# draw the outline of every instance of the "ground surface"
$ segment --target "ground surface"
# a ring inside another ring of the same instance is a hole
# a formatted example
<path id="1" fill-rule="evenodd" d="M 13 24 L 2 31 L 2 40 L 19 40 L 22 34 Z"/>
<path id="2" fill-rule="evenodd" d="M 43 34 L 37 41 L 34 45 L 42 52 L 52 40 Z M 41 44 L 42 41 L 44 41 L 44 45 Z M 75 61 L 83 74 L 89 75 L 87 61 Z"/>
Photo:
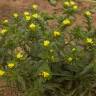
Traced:
<path id="1" fill-rule="evenodd" d="M 1 13 L 0 17 L 4 16 L 2 17 L 10 16 L 11 13 L 17 11 L 22 12 L 20 11 L 24 11 L 23 10 L 28 8 L 28 6 L 30 6 L 34 3 L 38 4 L 40 7 L 39 8 L 44 11 L 48 10 L 46 11 L 51 12 L 56 8 L 59 8 L 60 7 L 60 3 L 58 3 L 56 7 L 52 7 L 48 2 L 47 0 L 0 0 L 0 15 Z"/>
<path id="2" fill-rule="evenodd" d="M 0 19 L 1 19 L 3 18 L 1 17 L 6 18 L 11 16 L 13 12 L 17 12 L 17 11 L 21 13 L 22 12 L 25 10 L 27 10 L 31 5 L 35 3 L 39 5 L 39 9 L 43 11 L 48 11 L 46 12 L 52 13 L 54 11 L 58 13 L 59 12 L 60 12 L 61 7 L 62 9 L 61 5 L 61 1 L 60 3 L 61 0 L 60 0 L 55 7 L 51 6 L 48 2 L 48 0 L 0 0 Z M 84 2 L 82 3 L 78 3 L 81 7 L 81 9 L 86 9 L 91 6 L 89 2 Z M 82 16 L 76 16 L 78 17 L 77 20 L 77 21 L 81 23 L 82 20 L 79 19 L 82 19 Z M 94 20 L 96 21 L 96 14 L 94 17 L 95 19 Z"/>
<path id="3" fill-rule="evenodd" d="M 47 0 L 0 0 L 0 19 L 5 18 L 11 17 L 9 16 L 14 12 L 18 11 L 19 12 L 23 12 L 24 10 L 28 10 L 26 9 L 34 3 L 38 4 L 39 5 L 39 9 L 43 11 L 48 11 L 46 12 L 52 13 L 54 11 L 59 12 L 61 8 L 61 2 L 57 3 L 56 7 L 51 6 L 48 2 Z M 10 88 L 7 88 L 4 92 L 3 90 L 4 96 L 20 96 L 15 94 L 14 93 L 12 89 L 10 92 Z M 91 7 L 90 6 L 90 4 L 88 3 L 81 3 L 82 9 L 85 8 Z M 82 20 L 82 16 L 79 16 L 78 14 L 77 18 L 77 22 L 81 22 Z M 0 83 L 0 87 L 3 86 L 7 85 L 4 83 L 6 82 L 1 81 Z M 96 20 L 96 16 L 94 14 L 94 22 Z M 2 91 L 1 88 L 0 91 Z M 0 96 L 2 96 L 1 93 Z"/>

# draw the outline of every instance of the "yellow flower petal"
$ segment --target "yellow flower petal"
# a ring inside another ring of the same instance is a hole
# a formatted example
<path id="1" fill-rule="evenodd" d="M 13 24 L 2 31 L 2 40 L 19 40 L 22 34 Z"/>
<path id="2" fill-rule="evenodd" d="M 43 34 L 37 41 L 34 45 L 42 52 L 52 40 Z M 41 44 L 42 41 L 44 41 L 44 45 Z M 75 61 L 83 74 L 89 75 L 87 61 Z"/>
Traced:
<path id="1" fill-rule="evenodd" d="M 25 11 L 24 14 L 26 16 L 30 15 L 31 14 L 27 11 Z"/>
<path id="2" fill-rule="evenodd" d="M 0 32 L 0 34 L 4 35 L 8 30 L 6 29 L 2 29 Z"/>
<path id="3" fill-rule="evenodd" d="M 5 71 L 1 70 L 0 71 L 0 76 L 3 76 L 5 73 Z"/>
<path id="4" fill-rule="evenodd" d="M 9 68 L 12 68 L 16 65 L 14 63 L 10 63 L 7 65 Z"/>
<path id="5" fill-rule="evenodd" d="M 92 16 L 92 13 L 90 11 L 86 11 L 85 14 L 87 16 Z"/>
<path id="6" fill-rule="evenodd" d="M 6 19 L 2 22 L 4 23 L 8 23 L 8 20 Z"/>
<path id="7" fill-rule="evenodd" d="M 36 31 L 36 25 L 33 23 L 29 25 L 29 28 L 34 31 L 35 29 Z"/>
<path id="8" fill-rule="evenodd" d="M 68 60 L 70 62 L 74 59 L 71 57 L 69 57 Z"/>
<path id="9" fill-rule="evenodd" d="M 70 7 L 68 6 L 70 6 L 70 2 L 66 1 L 64 2 L 64 6 Z"/>
<path id="10" fill-rule="evenodd" d="M 40 18 L 40 15 L 36 13 L 31 16 L 36 19 Z"/>
<path id="11" fill-rule="evenodd" d="M 38 9 L 38 5 L 37 4 L 33 4 L 32 7 L 33 9 L 37 10 Z"/>
<path id="12" fill-rule="evenodd" d="M 86 43 L 94 44 L 93 43 L 93 39 L 91 38 L 86 38 Z"/>
<path id="13" fill-rule="evenodd" d="M 75 4 L 72 8 L 74 9 L 72 10 L 77 10 L 78 8 L 77 4 L 76 6 Z"/>
<path id="14" fill-rule="evenodd" d="M 18 13 L 14 13 L 13 15 L 15 19 L 16 18 L 18 17 Z"/>
<path id="15" fill-rule="evenodd" d="M 64 25 L 70 25 L 71 23 L 70 19 L 64 19 L 63 22 Z"/>
<path id="16" fill-rule="evenodd" d="M 76 3 L 74 1 L 70 1 L 70 5 L 75 5 Z"/>
<path id="17" fill-rule="evenodd" d="M 26 21 L 29 21 L 31 18 L 31 16 L 25 16 Z"/>
<path id="18" fill-rule="evenodd" d="M 50 41 L 49 40 L 45 40 L 43 45 L 46 47 L 48 47 L 50 43 Z"/>
<path id="19" fill-rule="evenodd" d="M 55 30 L 53 34 L 55 38 L 56 37 L 61 35 L 61 33 L 57 31 L 56 32 Z"/>
<path id="20" fill-rule="evenodd" d="M 40 73 L 40 77 L 41 76 L 44 78 L 48 78 L 50 75 L 48 72 L 44 71 Z"/>
<path id="21" fill-rule="evenodd" d="M 23 55 L 20 51 L 18 54 L 17 52 L 16 58 L 20 59 L 24 56 Z"/>

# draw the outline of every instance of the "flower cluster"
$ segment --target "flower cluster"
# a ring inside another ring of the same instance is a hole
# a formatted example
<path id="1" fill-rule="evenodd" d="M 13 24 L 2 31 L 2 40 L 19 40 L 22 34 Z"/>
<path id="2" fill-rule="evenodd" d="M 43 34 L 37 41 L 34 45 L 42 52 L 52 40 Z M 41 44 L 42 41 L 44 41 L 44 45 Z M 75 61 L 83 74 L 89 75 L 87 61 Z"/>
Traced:
<path id="1" fill-rule="evenodd" d="M 66 8 L 66 11 L 70 13 L 70 12 L 73 13 L 73 12 L 78 10 L 78 6 L 75 1 L 71 0 L 68 0 L 64 2 L 64 8 Z"/>
<path id="2" fill-rule="evenodd" d="M 54 87 L 55 83 L 59 85 L 60 83 L 60 91 L 61 89 L 62 82 L 67 86 L 66 82 L 64 81 L 69 81 L 70 88 L 70 91 L 74 87 L 70 85 L 70 84 L 74 85 L 74 80 L 78 80 L 82 85 L 82 83 L 81 79 L 86 80 L 85 73 L 89 76 L 89 72 L 91 74 L 92 72 L 92 83 L 95 79 L 93 79 L 96 73 L 92 70 L 86 72 L 85 68 L 87 66 L 88 71 L 90 68 L 89 64 L 90 65 L 96 64 L 96 34 L 95 29 L 92 25 L 92 12 L 89 10 L 84 10 L 83 13 L 84 18 L 86 22 L 84 22 L 86 26 L 82 26 L 78 24 L 78 27 L 75 23 L 75 15 L 79 9 L 78 3 L 72 0 L 66 0 L 64 3 L 64 11 L 63 11 L 61 16 L 58 15 L 54 16 L 55 14 L 51 16 L 50 15 L 43 12 L 39 12 L 38 7 L 38 5 L 34 4 L 31 7 L 31 9 L 27 10 L 20 15 L 19 13 L 14 13 L 12 17 L 13 17 L 12 20 L 6 19 L 1 22 L 0 35 L 0 75 L 1 77 L 6 76 L 11 78 L 20 83 L 25 83 L 20 85 L 20 87 L 22 85 L 26 87 L 26 90 L 32 88 L 32 90 L 47 90 L 50 86 L 46 87 L 47 85 L 46 83 L 50 84 L 52 83 Z M 54 26 L 50 26 L 50 24 L 49 24 L 52 19 L 52 21 L 56 20 L 58 24 Z M 68 95 L 67 91 L 65 91 L 64 95 L 66 96 Z M 77 85 L 81 88 L 81 87 L 77 81 Z M 32 96 L 36 93 L 32 91 Z M 82 79 L 78 77 L 82 75 Z M 57 89 L 58 85 L 54 89 L 58 90 Z M 66 90 L 69 90 L 69 89 L 64 87 Z M 54 90 L 51 92 L 55 93 L 57 92 L 53 92 Z M 61 94 L 58 95 L 62 96 Z M 74 25 L 76 26 L 71 26 Z M 85 89 L 85 84 L 84 87 Z M 43 92 L 45 91 L 40 91 Z"/>

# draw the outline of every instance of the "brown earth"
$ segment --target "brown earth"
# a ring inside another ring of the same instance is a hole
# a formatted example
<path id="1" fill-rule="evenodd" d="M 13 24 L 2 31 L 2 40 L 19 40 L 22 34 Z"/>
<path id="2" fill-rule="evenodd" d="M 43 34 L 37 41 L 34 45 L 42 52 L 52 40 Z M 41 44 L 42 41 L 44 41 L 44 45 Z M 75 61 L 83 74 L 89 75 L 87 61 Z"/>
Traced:
<path id="1" fill-rule="evenodd" d="M 58 3 L 56 7 L 52 7 L 48 2 L 47 0 L 1 0 L 3 1 L 0 0 L 0 15 L 1 13 L 0 18 L 3 17 L 3 18 L 7 16 L 7 17 L 11 15 L 9 14 L 11 14 L 16 11 L 21 12 L 24 10 L 27 10 L 25 9 L 30 8 L 28 7 L 35 3 L 39 5 L 39 9 L 45 11 L 50 12 L 48 13 L 53 12 L 53 9 L 54 11 L 57 7 L 57 9 L 60 8 L 60 3 Z"/>
<path id="2" fill-rule="evenodd" d="M 61 2 L 57 3 L 58 4 L 54 7 L 49 4 L 47 0 L 0 0 L 0 19 L 5 18 L 11 17 L 9 16 L 14 12 L 18 12 L 16 11 L 20 12 L 24 12 L 23 11 L 28 9 L 33 3 L 35 3 L 39 5 L 39 9 L 43 11 L 48 11 L 46 12 L 51 13 L 55 11 L 58 13 L 61 9 Z M 4 89 L 6 90 L 2 89 L 0 89 L 0 93 L 2 90 L 3 94 L 2 92 L 3 95 L 0 94 L 0 96 L 20 96 L 15 94 L 14 95 L 14 90 L 9 88 Z M 91 6 L 90 3 L 89 3 L 83 2 L 85 3 L 79 3 L 79 4 L 82 8 L 80 9 L 86 9 L 90 7 Z M 77 15 L 76 17 L 76 21 L 82 23 L 82 16 L 81 15 Z M 2 88 L 2 86 L 6 86 L 5 82 L 1 81 L 0 82 L 0 88 Z M 94 13 L 93 18 L 94 16 L 94 22 L 96 22 L 96 16 Z"/>
<path id="3" fill-rule="evenodd" d="M 2 17 L 5 18 L 10 17 L 13 13 L 14 12 L 19 12 L 19 13 L 23 12 L 23 11 L 28 9 L 31 5 L 35 3 L 39 5 L 39 9 L 46 12 L 47 11 L 49 13 L 51 13 L 55 11 L 57 13 L 59 13 L 61 11 L 62 7 L 61 6 L 61 2 L 58 2 L 56 6 L 55 7 L 50 5 L 48 2 L 48 0 L 0 0 L 0 19 L 2 19 Z M 91 6 L 93 5 L 88 2 L 82 2 L 84 3 L 79 2 L 78 5 L 80 5 L 82 10 L 85 9 L 87 9 Z M 76 21 L 81 23 L 82 25 L 82 16 L 78 15 L 76 17 Z M 94 19 L 96 22 L 96 15 L 94 15 Z"/>

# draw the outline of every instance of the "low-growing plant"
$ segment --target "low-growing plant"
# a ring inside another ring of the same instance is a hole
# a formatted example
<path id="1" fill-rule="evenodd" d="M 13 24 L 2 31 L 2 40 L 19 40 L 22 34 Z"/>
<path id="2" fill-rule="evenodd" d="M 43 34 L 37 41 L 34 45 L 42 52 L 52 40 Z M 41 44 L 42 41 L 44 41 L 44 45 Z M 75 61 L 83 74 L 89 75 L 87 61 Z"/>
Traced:
<path id="1" fill-rule="evenodd" d="M 96 31 L 94 26 L 93 25 L 92 12 L 89 10 L 83 10 L 83 13 L 80 13 L 80 11 L 79 7 L 77 3 L 71 0 L 68 0 L 64 2 L 61 15 L 58 14 L 58 15 L 54 13 L 52 14 L 45 13 L 38 10 L 38 5 L 34 4 L 31 6 L 33 7 L 28 10 L 27 10 L 22 14 L 14 13 L 10 20 L 9 19 L 1 20 L 0 29 L 0 75 L 1 79 L 7 80 L 8 84 L 10 82 L 15 82 L 16 86 L 22 90 L 23 94 L 23 96 L 96 96 Z M 83 15 L 84 19 L 83 21 L 83 25 L 75 24 L 76 19 L 76 14 L 79 14 L 78 13 Z"/>

